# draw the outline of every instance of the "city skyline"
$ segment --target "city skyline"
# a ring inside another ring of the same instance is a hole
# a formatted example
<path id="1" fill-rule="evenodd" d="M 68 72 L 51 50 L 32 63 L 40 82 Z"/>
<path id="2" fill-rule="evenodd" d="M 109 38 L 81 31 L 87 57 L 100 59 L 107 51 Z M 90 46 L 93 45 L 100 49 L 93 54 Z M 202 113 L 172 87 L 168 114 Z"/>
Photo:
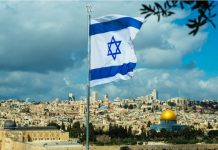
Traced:
<path id="1" fill-rule="evenodd" d="M 0 98 L 43 99 L 53 99 L 57 97 L 65 99 L 68 93 L 73 92 L 79 98 L 86 95 L 87 69 L 86 56 L 87 58 L 87 20 L 86 5 L 91 4 L 94 10 L 92 17 L 98 17 L 109 14 L 119 14 L 133 16 L 133 17 L 140 16 L 140 10 L 142 1 L 132 1 L 127 3 L 122 1 L 111 3 L 98 1 L 94 2 L 54 1 L 38 1 L 34 2 L 30 1 L 11 1 L 7 2 L 1 2 L 0 15 L 1 28 L 0 41 Z M 218 89 L 218 72 L 216 68 L 218 55 L 216 42 L 218 31 L 214 29 L 208 24 L 206 29 L 200 31 L 195 37 L 188 35 L 189 29 L 185 26 L 183 21 L 178 24 L 176 18 L 185 18 L 190 12 L 178 10 L 176 14 L 169 18 L 161 18 L 160 23 L 155 16 L 148 19 L 143 25 L 134 42 L 138 61 L 136 70 L 133 79 L 97 86 L 91 89 L 99 93 L 108 94 L 113 100 L 115 97 L 130 98 L 149 94 L 152 89 L 158 89 L 160 99 L 168 99 L 174 97 L 186 97 L 199 100 L 204 99 L 218 99 L 218 94 L 215 89 Z M 215 23 L 218 26 L 218 20 L 216 16 Z M 121 5 L 124 9 L 119 9 Z"/>
<path id="2" fill-rule="evenodd" d="M 136 99 L 130 99 L 110 101 L 106 95 L 102 100 L 98 100 L 98 93 L 92 93 L 90 100 L 90 131 L 90 146 L 99 147 L 99 149 L 111 148 L 115 146 L 114 150 L 120 150 L 120 145 L 133 146 L 144 146 L 139 149 L 147 149 L 146 147 L 151 145 L 155 147 L 160 144 L 166 146 L 182 146 L 179 144 L 185 144 L 185 150 L 188 146 L 205 147 L 217 147 L 218 111 L 218 102 L 214 101 L 192 101 L 188 99 L 178 98 L 165 101 L 158 100 L 158 91 L 154 90 L 149 95 L 143 96 Z M 62 149 L 66 148 L 74 150 L 76 146 L 84 150 L 85 146 L 86 100 L 74 101 L 73 95 L 69 93 L 69 101 L 62 101 L 56 100 L 49 102 L 39 102 L 39 103 L 15 100 L 1 101 L 0 106 L 1 111 L 0 116 L 0 149 L 4 150 L 7 149 L 15 150 L 22 149 L 30 149 L 37 146 L 37 150 L 45 149 L 45 147 L 51 149 Z M 103 137 L 108 137 L 108 141 L 102 140 L 106 144 L 103 148 L 99 139 L 103 139 Z"/>

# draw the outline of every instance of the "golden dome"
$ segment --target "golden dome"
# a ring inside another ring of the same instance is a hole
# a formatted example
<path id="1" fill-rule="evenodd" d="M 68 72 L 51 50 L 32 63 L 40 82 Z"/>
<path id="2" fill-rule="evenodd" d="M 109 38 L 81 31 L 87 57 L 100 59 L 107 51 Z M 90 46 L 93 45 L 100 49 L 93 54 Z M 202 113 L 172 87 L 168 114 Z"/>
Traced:
<path id="1" fill-rule="evenodd" d="M 168 109 L 167 109 L 163 111 L 161 115 L 160 120 L 176 120 L 176 116 L 174 112 L 172 110 Z"/>

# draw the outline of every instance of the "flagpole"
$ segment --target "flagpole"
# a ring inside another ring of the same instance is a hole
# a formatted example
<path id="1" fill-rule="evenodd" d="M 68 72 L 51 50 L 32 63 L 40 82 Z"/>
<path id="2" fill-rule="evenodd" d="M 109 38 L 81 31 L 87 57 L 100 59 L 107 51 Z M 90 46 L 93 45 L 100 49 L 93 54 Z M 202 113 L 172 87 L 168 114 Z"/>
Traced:
<path id="1" fill-rule="evenodd" d="M 87 56 L 88 60 L 88 76 L 87 91 L 87 100 L 86 105 L 87 103 L 86 120 L 86 150 L 89 150 L 89 137 L 90 133 L 89 128 L 91 127 L 89 127 L 90 108 L 90 65 L 91 59 L 90 55 L 91 43 L 90 34 L 89 36 L 90 29 L 91 15 L 92 9 L 91 5 L 87 5 L 86 8 L 87 8 L 88 18 L 88 28 L 87 26 L 88 32 L 88 40 L 87 38 L 88 42 L 88 58 Z"/>

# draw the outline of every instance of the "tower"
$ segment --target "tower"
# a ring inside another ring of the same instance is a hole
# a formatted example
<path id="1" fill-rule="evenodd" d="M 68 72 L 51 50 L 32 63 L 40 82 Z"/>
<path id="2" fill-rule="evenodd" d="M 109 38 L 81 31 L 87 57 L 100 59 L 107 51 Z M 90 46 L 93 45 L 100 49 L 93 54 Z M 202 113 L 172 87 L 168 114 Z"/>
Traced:
<path id="1" fill-rule="evenodd" d="M 109 100 L 109 98 L 108 94 L 105 94 L 104 96 L 104 100 Z"/>
<path id="2" fill-rule="evenodd" d="M 90 99 L 91 104 L 92 103 L 94 103 L 98 100 L 98 96 L 97 92 L 93 91 L 95 92 L 92 92 Z"/>
<path id="3" fill-rule="evenodd" d="M 154 88 L 151 94 L 153 100 L 159 99 L 158 98 L 158 91 L 155 89 Z"/>
<path id="4" fill-rule="evenodd" d="M 107 93 L 106 95 L 104 95 L 103 101 L 103 105 L 109 107 L 109 97 Z"/>
<path id="5" fill-rule="evenodd" d="M 86 106 L 85 108 L 85 103 L 82 99 L 82 101 L 80 101 L 79 108 L 79 113 L 80 115 L 84 115 L 85 114 L 85 110 Z"/>
<path id="6" fill-rule="evenodd" d="M 73 93 L 70 92 L 68 95 L 68 101 L 70 102 L 71 101 L 75 101 L 75 95 L 74 97 Z"/>

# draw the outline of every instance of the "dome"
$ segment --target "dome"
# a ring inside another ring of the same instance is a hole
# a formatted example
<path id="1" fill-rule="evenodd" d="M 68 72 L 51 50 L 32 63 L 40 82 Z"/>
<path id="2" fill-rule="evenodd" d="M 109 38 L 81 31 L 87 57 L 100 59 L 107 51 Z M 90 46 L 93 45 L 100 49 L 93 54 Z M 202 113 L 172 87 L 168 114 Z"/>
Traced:
<path id="1" fill-rule="evenodd" d="M 10 120 L 6 120 L 4 123 L 4 128 L 6 129 L 15 128 L 16 126 L 17 125 L 13 122 L 15 121 Z"/>
<path id="2" fill-rule="evenodd" d="M 176 116 L 174 112 L 172 110 L 168 109 L 167 109 L 163 111 L 161 115 L 160 120 L 176 120 Z"/>
<path id="3" fill-rule="evenodd" d="M 106 106 L 102 106 L 99 108 L 99 112 L 100 111 L 108 110 L 108 107 Z"/>

